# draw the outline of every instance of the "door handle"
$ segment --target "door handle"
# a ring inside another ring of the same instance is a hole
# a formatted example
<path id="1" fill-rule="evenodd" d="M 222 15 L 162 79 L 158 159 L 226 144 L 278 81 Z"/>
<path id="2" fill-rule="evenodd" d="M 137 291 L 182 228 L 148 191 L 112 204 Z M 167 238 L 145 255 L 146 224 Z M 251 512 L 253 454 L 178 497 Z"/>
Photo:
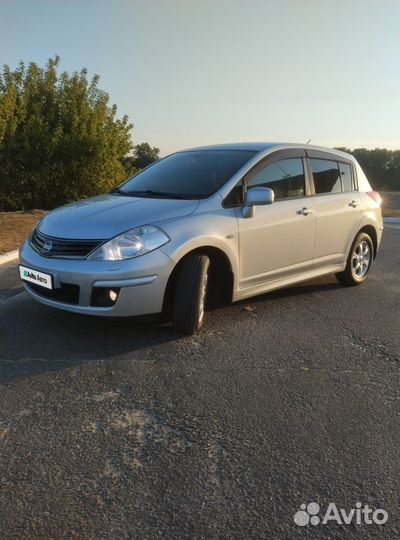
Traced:
<path id="1" fill-rule="evenodd" d="M 349 203 L 349 207 L 350 206 L 354 208 L 358 206 L 359 206 L 360 203 L 358 201 L 354 200 L 353 200 Z"/>
<path id="2" fill-rule="evenodd" d="M 305 207 L 302 208 L 297 211 L 298 215 L 299 214 L 307 216 L 309 214 L 313 212 L 312 209 Z"/>

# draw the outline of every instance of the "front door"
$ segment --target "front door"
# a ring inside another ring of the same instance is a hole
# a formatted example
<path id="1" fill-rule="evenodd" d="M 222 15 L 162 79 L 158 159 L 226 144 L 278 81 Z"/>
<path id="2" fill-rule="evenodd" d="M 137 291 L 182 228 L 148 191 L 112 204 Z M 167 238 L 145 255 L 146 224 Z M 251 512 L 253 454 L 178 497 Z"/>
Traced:
<path id="1" fill-rule="evenodd" d="M 272 205 L 256 206 L 254 217 L 244 218 L 240 207 L 236 209 L 238 218 L 240 263 L 240 288 L 256 285 L 311 269 L 313 256 L 315 225 L 315 215 L 312 199 L 309 195 L 309 189 L 306 181 L 304 151 L 298 149 L 295 154 L 292 150 L 289 155 L 283 152 L 266 159 L 264 164 L 259 165 L 244 178 L 248 189 L 255 187 L 269 187 L 274 191 L 275 201 Z"/>

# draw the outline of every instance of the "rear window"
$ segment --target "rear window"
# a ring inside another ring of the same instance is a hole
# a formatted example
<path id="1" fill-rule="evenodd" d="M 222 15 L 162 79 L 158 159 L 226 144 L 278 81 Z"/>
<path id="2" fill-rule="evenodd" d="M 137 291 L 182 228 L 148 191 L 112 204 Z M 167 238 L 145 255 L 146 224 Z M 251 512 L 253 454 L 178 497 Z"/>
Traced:
<path id="1" fill-rule="evenodd" d="M 339 163 L 339 167 L 341 178 L 343 191 L 350 191 L 354 190 L 354 184 L 351 165 L 347 163 Z"/>
<path id="2" fill-rule="evenodd" d="M 338 193 L 342 191 L 338 162 L 334 161 L 319 159 L 314 159 L 310 159 L 313 176 L 315 191 L 316 194 L 331 193 Z"/>
<path id="3" fill-rule="evenodd" d="M 317 194 L 346 192 L 346 191 L 354 191 L 354 180 L 352 170 L 352 166 L 348 163 L 339 162 L 331 160 L 311 158 L 310 160 L 313 176 L 315 192 Z"/>

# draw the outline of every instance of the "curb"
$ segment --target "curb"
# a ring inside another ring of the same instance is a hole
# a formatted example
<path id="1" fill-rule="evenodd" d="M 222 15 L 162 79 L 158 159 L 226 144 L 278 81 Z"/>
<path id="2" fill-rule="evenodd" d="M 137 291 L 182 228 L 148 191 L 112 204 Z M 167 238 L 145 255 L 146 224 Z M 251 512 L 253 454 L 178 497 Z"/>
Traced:
<path id="1" fill-rule="evenodd" d="M 388 217 L 383 219 L 384 223 L 391 224 L 400 224 L 400 218 L 394 217 Z"/>
<path id="2" fill-rule="evenodd" d="M 4 264 L 11 261 L 19 259 L 18 258 L 18 250 L 14 250 L 2 255 L 0 255 L 0 265 Z"/>

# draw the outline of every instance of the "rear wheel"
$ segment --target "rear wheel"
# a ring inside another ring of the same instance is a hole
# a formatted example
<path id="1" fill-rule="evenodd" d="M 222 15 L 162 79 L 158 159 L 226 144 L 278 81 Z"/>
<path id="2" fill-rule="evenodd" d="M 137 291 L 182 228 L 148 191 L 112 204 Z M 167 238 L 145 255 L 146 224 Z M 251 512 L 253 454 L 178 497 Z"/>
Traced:
<path id="1" fill-rule="evenodd" d="M 196 333 L 203 326 L 207 292 L 208 276 L 210 264 L 210 260 L 208 256 L 203 254 L 197 253 L 188 255 L 183 262 L 176 284 L 172 320 L 173 328 L 176 332 L 187 335 Z"/>
<path id="2" fill-rule="evenodd" d="M 373 258 L 373 244 L 371 239 L 367 233 L 360 233 L 353 243 L 347 262 L 346 267 L 344 271 L 336 274 L 338 281 L 344 285 L 349 286 L 354 286 L 359 285 L 365 281 L 371 266 Z"/>

